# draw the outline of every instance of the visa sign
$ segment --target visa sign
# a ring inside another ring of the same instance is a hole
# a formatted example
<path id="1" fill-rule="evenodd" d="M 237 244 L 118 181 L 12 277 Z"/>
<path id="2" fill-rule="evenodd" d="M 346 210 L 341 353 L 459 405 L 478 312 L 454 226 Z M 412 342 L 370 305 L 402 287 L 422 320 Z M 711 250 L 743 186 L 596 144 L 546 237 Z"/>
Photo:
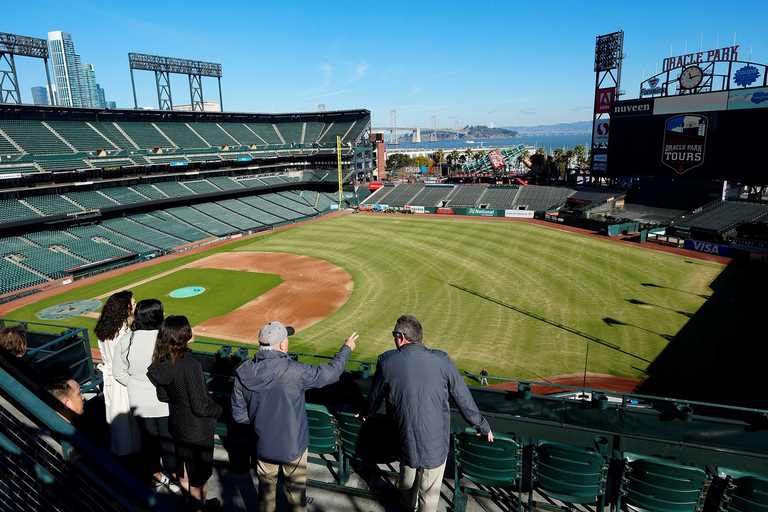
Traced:
<path id="1" fill-rule="evenodd" d="M 686 239 L 683 244 L 683 248 L 721 256 L 728 256 L 729 247 L 711 243 L 703 242 Z"/>

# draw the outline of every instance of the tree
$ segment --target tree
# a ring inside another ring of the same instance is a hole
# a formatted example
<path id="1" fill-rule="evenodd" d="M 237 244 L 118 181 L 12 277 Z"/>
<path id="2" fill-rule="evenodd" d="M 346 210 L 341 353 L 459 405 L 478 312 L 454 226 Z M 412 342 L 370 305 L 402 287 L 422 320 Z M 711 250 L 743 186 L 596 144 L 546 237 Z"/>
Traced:
<path id="1" fill-rule="evenodd" d="M 411 164 L 412 165 L 420 168 L 421 167 L 429 167 L 432 162 L 428 157 L 424 156 L 417 156 L 412 159 Z"/>
<path id="2" fill-rule="evenodd" d="M 530 162 L 528 161 L 530 157 L 530 153 L 527 149 L 517 156 L 517 162 L 518 170 L 520 170 L 523 165 L 526 165 L 526 167 L 530 166 Z"/>
<path id="3" fill-rule="evenodd" d="M 445 151 L 441 148 L 436 150 L 433 156 L 433 160 L 435 165 L 438 169 L 439 175 L 442 175 L 442 163 L 445 162 Z"/>
<path id="4" fill-rule="evenodd" d="M 458 166 L 458 163 L 460 159 L 460 154 L 458 150 L 454 150 L 447 156 L 448 164 L 449 162 L 449 167 L 452 169 Z"/>
<path id="5" fill-rule="evenodd" d="M 474 152 L 471 148 L 467 148 L 464 153 L 465 158 L 466 156 L 465 162 L 469 162 L 473 160 L 474 160 Z"/>
<path id="6" fill-rule="evenodd" d="M 408 155 L 396 153 L 388 156 L 386 165 L 386 169 L 389 173 L 394 174 L 398 174 L 399 169 L 410 167 L 412 164 L 412 159 Z"/>

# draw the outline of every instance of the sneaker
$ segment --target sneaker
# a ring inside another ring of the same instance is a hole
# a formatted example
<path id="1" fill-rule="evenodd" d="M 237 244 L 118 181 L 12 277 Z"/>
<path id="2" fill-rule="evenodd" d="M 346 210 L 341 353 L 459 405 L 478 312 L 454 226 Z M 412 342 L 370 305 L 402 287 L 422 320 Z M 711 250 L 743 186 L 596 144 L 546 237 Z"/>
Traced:
<path id="1" fill-rule="evenodd" d="M 175 494 L 181 492 L 181 489 L 180 484 L 178 480 L 174 481 L 169 481 L 167 485 L 167 486 L 170 492 L 175 493 Z"/>
<path id="2" fill-rule="evenodd" d="M 221 510 L 221 503 L 219 499 L 217 498 L 214 498 L 207 500 L 203 509 L 207 512 L 217 511 Z"/>
<path id="3" fill-rule="evenodd" d="M 152 483 L 149 486 L 150 489 L 158 490 L 164 486 L 169 484 L 170 482 L 168 476 L 163 473 L 160 480 Z"/>

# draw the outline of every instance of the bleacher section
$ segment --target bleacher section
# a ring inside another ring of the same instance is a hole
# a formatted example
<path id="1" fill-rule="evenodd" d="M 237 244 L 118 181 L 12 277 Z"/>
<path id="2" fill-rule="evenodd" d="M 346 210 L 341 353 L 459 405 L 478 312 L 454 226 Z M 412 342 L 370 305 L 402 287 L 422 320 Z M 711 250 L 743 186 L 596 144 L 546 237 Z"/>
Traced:
<path id="1" fill-rule="evenodd" d="M 480 197 L 484 194 L 487 188 L 486 186 L 476 185 L 468 185 L 464 186 L 455 186 L 453 193 L 449 196 L 447 206 L 464 207 L 471 207 L 478 206 Z"/>
<path id="2" fill-rule="evenodd" d="M 526 206 L 528 210 L 543 211 L 554 209 L 559 207 L 564 204 L 567 198 L 574 193 L 573 189 L 556 187 L 532 186 L 520 187 L 516 204 L 517 207 Z"/>
<path id="3" fill-rule="evenodd" d="M 100 150 L 116 150 L 120 148 L 116 146 L 85 122 L 55 121 L 46 121 L 45 123 L 60 136 L 69 142 L 77 151 L 84 152 L 90 152 Z"/>
<path id="4" fill-rule="evenodd" d="M 493 209 L 512 209 L 515 205 L 519 187 L 498 187 L 490 186 L 482 199 L 482 203 Z"/>
<path id="5" fill-rule="evenodd" d="M 188 181 L 184 182 L 184 186 L 190 189 L 197 194 L 204 194 L 208 193 L 219 192 L 220 190 L 209 181 L 205 180 L 201 180 L 197 181 Z"/>
<path id="6" fill-rule="evenodd" d="M 128 218 L 117 218 L 103 221 L 102 224 L 105 228 L 115 231 L 125 236 L 135 240 L 139 240 L 153 247 L 165 250 L 170 250 L 185 243 L 185 240 L 163 233 L 131 220 Z"/>
<path id="7" fill-rule="evenodd" d="M 206 204 L 195 205 L 194 208 L 202 213 L 236 228 L 245 231 L 259 228 L 262 225 L 258 222 L 238 214 L 220 205 L 213 203 L 204 203 Z"/>
<path id="8" fill-rule="evenodd" d="M 47 216 L 64 214 L 81 211 L 84 209 L 64 199 L 62 196 L 53 194 L 45 194 L 47 195 L 32 196 L 26 197 L 24 201 Z"/>
<path id="9" fill-rule="evenodd" d="M 129 151 L 140 149 L 136 144 L 130 141 L 116 123 L 106 122 L 92 122 L 91 125 L 105 137 L 112 142 L 112 144 L 121 149 Z"/>
<path id="10" fill-rule="evenodd" d="M 240 146 L 249 146 L 253 144 L 265 144 L 265 141 L 257 135 L 244 124 L 236 123 L 227 123 L 220 126 L 233 137 Z"/>
<path id="11" fill-rule="evenodd" d="M 134 191 L 146 197 L 151 200 L 164 199 L 168 197 L 162 192 L 152 184 L 139 184 L 129 187 Z"/>
<path id="12" fill-rule="evenodd" d="M 157 253 L 155 248 L 150 246 L 136 240 L 133 240 L 122 235 L 111 231 L 99 225 L 84 226 L 72 227 L 67 229 L 68 232 L 80 238 L 90 239 L 95 238 L 106 241 L 129 252 L 135 252 L 143 256 Z"/>
<path id="13" fill-rule="evenodd" d="M 223 236 L 235 233 L 239 231 L 234 227 L 210 217 L 191 207 L 179 207 L 168 209 L 167 212 L 177 218 L 206 232 L 216 236 Z"/>
<path id="14" fill-rule="evenodd" d="M 119 204 L 126 205 L 137 203 L 145 202 L 149 200 L 148 198 L 143 196 L 129 187 L 114 187 L 112 188 L 107 188 L 101 189 L 101 193 L 111 198 Z"/>
<path id="15" fill-rule="evenodd" d="M 264 143 L 271 145 L 280 145 L 284 144 L 272 123 L 268 125 L 263 124 L 250 123 L 245 125 L 252 130 Z"/>
<path id="16" fill-rule="evenodd" d="M 84 261 L 67 253 L 53 250 L 46 247 L 33 248 L 24 250 L 21 254 L 20 264 L 38 272 L 52 279 L 58 279 L 66 276 L 66 273 L 62 270 L 83 265 Z"/>
<path id="17" fill-rule="evenodd" d="M 0 258 L 0 274 L 3 278 L 0 282 L 0 294 L 10 293 L 21 290 L 28 287 L 39 285 L 48 281 L 45 277 L 40 276 L 4 258 Z"/>
<path id="18" fill-rule="evenodd" d="M 442 201 L 446 200 L 449 195 L 453 190 L 454 186 L 434 186 L 426 185 L 416 196 L 412 198 L 410 204 L 428 206 L 438 206 Z"/>
<path id="19" fill-rule="evenodd" d="M 232 179 L 228 177 L 213 177 L 208 179 L 209 183 L 210 182 L 221 190 L 237 190 L 245 187 L 237 181 Z"/>
<path id="20" fill-rule="evenodd" d="M 188 125 L 200 136 L 206 141 L 209 147 L 221 147 L 225 145 L 239 145 L 238 141 L 224 131 L 219 124 L 205 123 L 193 123 Z"/>
<path id="21" fill-rule="evenodd" d="M 150 214 L 141 214 L 130 216 L 129 218 L 139 223 L 188 242 L 203 240 L 210 237 L 210 235 L 193 226 L 187 224 L 164 211 L 161 211 Z"/>
<path id="22" fill-rule="evenodd" d="M 246 217 L 264 226 L 271 225 L 275 225 L 279 223 L 285 222 L 285 219 L 273 215 L 269 213 L 247 204 L 240 200 L 223 200 L 216 203 L 221 206 Z"/>
<path id="23" fill-rule="evenodd" d="M 5 134 L 11 138 L 28 153 L 35 155 L 58 155 L 73 154 L 76 152 L 58 137 L 40 121 L 14 120 L 0 120 L 0 128 Z"/>
<path id="24" fill-rule="evenodd" d="M 15 199 L 4 199 L 0 201 L 0 223 L 5 223 L 18 221 L 33 218 L 40 217 L 40 215 L 23 203 Z"/>
<path id="25" fill-rule="evenodd" d="M 183 185 L 179 182 L 168 181 L 170 182 L 165 182 L 155 183 L 154 186 L 158 189 L 162 191 L 166 196 L 171 197 L 182 197 L 195 194 L 195 193 Z"/>
<path id="26" fill-rule="evenodd" d="M 672 220 L 675 224 L 712 232 L 723 233 L 735 229 L 739 224 L 761 221 L 768 219 L 768 204 L 743 202 L 739 201 L 722 201 L 695 213 L 689 213 Z"/>
<path id="27" fill-rule="evenodd" d="M 115 206 L 118 204 L 109 198 L 102 195 L 95 191 L 83 191 L 81 192 L 70 192 L 62 195 L 80 205 L 87 210 L 92 210 Z"/>
<path id="28" fill-rule="evenodd" d="M 149 150 L 156 148 L 173 148 L 174 146 L 170 141 L 166 139 L 158 129 L 150 123 L 140 122 L 124 122 L 120 123 L 115 123 L 140 149 Z"/>
<path id="29" fill-rule="evenodd" d="M 89 239 L 76 239 L 72 238 L 71 241 L 67 241 L 66 246 L 70 253 L 81 257 L 91 262 L 100 262 L 115 258 L 121 258 L 129 255 L 131 252 L 109 244 L 105 242 L 99 242 Z"/>
<path id="30" fill-rule="evenodd" d="M 166 123 L 153 123 L 157 128 L 178 147 L 186 149 L 207 148 L 211 146 L 193 131 L 186 123 L 174 123 L 168 122 Z"/>

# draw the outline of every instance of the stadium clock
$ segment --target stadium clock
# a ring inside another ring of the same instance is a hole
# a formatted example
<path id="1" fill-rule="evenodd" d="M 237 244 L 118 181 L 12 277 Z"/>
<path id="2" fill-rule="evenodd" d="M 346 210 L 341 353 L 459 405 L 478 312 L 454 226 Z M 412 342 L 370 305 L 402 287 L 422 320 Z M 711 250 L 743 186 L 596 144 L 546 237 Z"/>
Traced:
<path id="1" fill-rule="evenodd" d="M 680 86 L 685 89 L 690 90 L 694 89 L 700 85 L 704 76 L 703 70 L 698 65 L 692 65 L 682 70 L 679 80 L 680 82 Z"/>

